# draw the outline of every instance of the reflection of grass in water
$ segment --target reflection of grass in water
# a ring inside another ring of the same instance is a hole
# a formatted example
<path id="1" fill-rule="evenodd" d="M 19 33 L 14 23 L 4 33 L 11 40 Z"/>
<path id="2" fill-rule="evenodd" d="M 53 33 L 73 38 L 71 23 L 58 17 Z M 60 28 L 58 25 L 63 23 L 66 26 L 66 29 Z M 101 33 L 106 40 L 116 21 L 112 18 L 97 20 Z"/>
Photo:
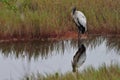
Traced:
<path id="1" fill-rule="evenodd" d="M 104 42 L 106 38 L 102 36 L 91 36 L 87 39 L 83 40 L 79 40 L 80 42 L 79 41 L 80 44 L 84 44 L 86 47 L 86 48 L 90 47 L 88 48 L 93 49 L 96 47 L 101 45 L 102 43 L 103 42 Z M 71 41 L 71 45 L 72 45 L 76 48 L 78 46 L 78 40 L 73 40 Z"/>
<path id="2" fill-rule="evenodd" d="M 120 53 L 120 38 L 116 37 L 104 37 L 100 36 L 102 37 L 95 37 L 91 38 L 88 40 L 87 40 L 85 44 L 91 48 L 92 49 L 93 49 L 97 46 L 98 46 L 104 42 L 105 40 L 105 44 L 108 50 L 110 51 L 111 50 L 115 50 L 119 55 Z"/>
<path id="3" fill-rule="evenodd" d="M 110 67 L 106 67 L 105 65 L 103 66 L 97 70 L 96 70 L 93 68 L 88 68 L 82 72 L 74 73 L 69 72 L 64 75 L 62 74 L 56 73 L 52 75 L 53 74 L 48 74 L 46 77 L 42 76 L 38 73 L 37 77 L 39 78 L 35 80 L 119 80 L 120 78 L 119 74 L 120 76 L 120 67 L 117 65 L 112 66 L 112 64 Z M 36 75 L 32 74 L 34 75 L 27 77 L 28 80 L 34 80 Z"/>
<path id="4" fill-rule="evenodd" d="M 101 33 L 103 32 L 108 33 L 106 32 L 113 33 L 120 33 L 119 22 L 120 24 L 120 7 L 119 9 L 120 1 L 118 0 L 115 1 L 111 0 L 105 0 L 107 1 L 101 0 L 90 0 L 86 2 L 85 0 L 60 0 L 62 1 L 57 0 L 53 1 L 45 0 L 8 0 L 10 4 L 11 5 L 14 7 L 12 8 L 10 5 L 10 8 L 6 8 L 6 5 L 1 2 L 0 3 L 0 36 L 5 36 L 21 38 L 22 37 L 32 38 L 36 37 L 37 38 L 41 36 L 44 37 L 49 34 L 59 34 L 69 30 L 75 30 L 75 26 L 72 21 L 70 14 L 72 6 L 75 6 L 80 10 L 84 12 L 87 18 L 89 29 L 90 32 L 93 33 Z M 15 7 L 16 12 L 12 11 Z"/>
<path id="5" fill-rule="evenodd" d="M 109 37 L 101 36 L 96 36 L 92 37 L 92 36 L 82 42 L 86 47 L 87 49 L 88 47 L 93 50 L 97 47 L 99 47 L 104 41 L 105 43 L 105 44 L 108 50 L 114 50 L 118 53 L 120 54 L 120 38 L 113 36 Z M 72 40 L 70 44 L 76 48 L 78 45 L 78 41 L 76 40 Z"/>
<path id="6" fill-rule="evenodd" d="M 78 42 L 77 40 L 73 40 L 59 41 L 49 41 L 45 40 L 47 41 L 37 41 L 25 42 L 7 43 L 1 43 L 0 45 L 0 49 L 5 56 L 10 56 L 8 55 L 14 54 L 17 58 L 20 57 L 27 55 L 29 58 L 30 60 L 32 56 L 33 57 L 35 58 L 35 59 L 39 57 L 40 56 L 44 59 L 50 56 L 50 55 L 54 55 L 51 53 L 54 51 L 56 51 L 56 55 L 57 53 L 60 54 L 64 54 L 65 49 L 75 48 L 75 50 L 78 46 Z M 86 50 L 89 46 L 89 48 L 94 50 L 95 47 L 100 45 L 101 43 L 102 45 L 102 42 L 106 41 L 106 46 L 108 49 L 109 50 L 113 49 L 117 51 L 119 54 L 120 48 L 120 43 L 119 45 L 120 41 L 119 38 L 113 38 L 97 37 L 90 37 L 90 38 L 84 41 L 83 42 L 86 47 Z"/>
<path id="7" fill-rule="evenodd" d="M 113 49 L 116 50 L 120 55 L 120 38 L 114 37 L 112 38 L 107 38 L 107 44 L 106 44 L 109 50 Z"/>
<path id="8" fill-rule="evenodd" d="M 90 37 L 88 41 L 87 39 L 85 44 L 92 49 L 93 49 L 98 46 L 99 46 L 104 42 L 106 38 L 101 36 L 97 36 L 93 37 Z"/>
<path id="9" fill-rule="evenodd" d="M 46 58 L 51 55 L 53 55 L 52 52 L 52 51 L 56 51 L 56 55 L 58 53 L 64 54 L 65 44 L 68 42 L 66 41 L 34 41 L 32 42 L 23 42 L 9 43 L 1 43 L 0 48 L 0 49 L 3 55 L 4 54 L 5 56 L 9 56 L 10 54 L 14 54 L 17 58 L 19 57 L 23 57 L 21 56 L 25 57 L 26 55 L 30 58 L 28 59 L 31 59 L 31 57 L 35 57 L 35 59 L 40 56 L 42 57 L 40 58 Z"/>

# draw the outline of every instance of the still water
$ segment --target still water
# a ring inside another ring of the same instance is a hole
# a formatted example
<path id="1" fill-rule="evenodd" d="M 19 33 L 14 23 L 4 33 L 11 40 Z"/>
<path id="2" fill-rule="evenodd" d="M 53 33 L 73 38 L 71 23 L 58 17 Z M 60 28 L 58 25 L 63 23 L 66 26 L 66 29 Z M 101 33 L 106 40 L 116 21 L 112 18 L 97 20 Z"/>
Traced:
<path id="1" fill-rule="evenodd" d="M 4 43 L 0 43 L 0 80 L 19 80 L 28 75 L 35 74 L 39 73 L 43 75 L 49 74 L 53 74 L 56 72 L 64 74 L 64 73 L 68 72 L 77 71 L 75 70 L 81 71 L 91 66 L 97 69 L 103 65 L 109 66 L 111 64 L 116 64 L 120 65 L 120 38 L 112 37 L 113 38 L 107 37 L 89 37 L 88 39 L 84 40 L 78 42 L 78 40 L 71 40 L 51 41 L 45 40 L 47 41 L 40 41 L 24 42 Z"/>

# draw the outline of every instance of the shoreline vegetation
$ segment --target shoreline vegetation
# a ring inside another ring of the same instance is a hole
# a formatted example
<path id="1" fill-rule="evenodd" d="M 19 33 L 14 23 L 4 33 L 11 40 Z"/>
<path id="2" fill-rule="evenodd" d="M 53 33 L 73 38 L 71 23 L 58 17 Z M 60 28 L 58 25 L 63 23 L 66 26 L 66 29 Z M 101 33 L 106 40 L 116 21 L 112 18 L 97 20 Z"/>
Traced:
<path id="1" fill-rule="evenodd" d="M 98 69 L 93 69 L 95 68 L 90 67 L 81 72 L 76 72 L 72 73 L 74 72 L 70 72 L 63 74 L 58 73 L 52 74 L 46 74 L 46 76 L 42 76 L 39 72 L 37 75 L 33 75 L 35 74 L 29 76 L 25 76 L 23 80 L 119 80 L 120 78 L 119 74 L 120 76 L 120 67 L 117 65 L 113 65 L 115 66 L 111 65 L 108 67 L 104 65 L 102 66 Z"/>
<path id="2" fill-rule="evenodd" d="M 120 34 L 120 7 L 119 9 L 120 1 L 118 0 L 115 1 L 111 0 L 105 0 L 107 1 L 101 0 L 91 0 L 86 2 L 85 0 L 76 0 L 78 1 L 72 0 L 60 0 L 62 1 L 56 0 L 32 0 L 1 0 L 0 3 L 0 40 L 24 40 L 40 39 L 47 38 L 56 38 L 65 37 L 65 35 L 69 36 L 69 37 L 73 36 L 76 37 L 77 33 L 77 29 L 75 25 L 72 20 L 71 14 L 71 10 L 73 6 L 76 6 L 78 10 L 82 11 L 86 16 L 87 18 L 88 34 L 105 34 L 103 35 L 112 34 L 116 35 Z"/>

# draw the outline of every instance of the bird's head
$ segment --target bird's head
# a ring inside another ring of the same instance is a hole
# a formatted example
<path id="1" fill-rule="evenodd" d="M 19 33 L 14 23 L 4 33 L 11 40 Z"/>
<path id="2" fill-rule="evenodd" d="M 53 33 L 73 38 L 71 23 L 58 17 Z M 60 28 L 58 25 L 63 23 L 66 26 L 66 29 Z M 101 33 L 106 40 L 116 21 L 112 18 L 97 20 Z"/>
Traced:
<path id="1" fill-rule="evenodd" d="M 77 68 L 76 64 L 74 62 L 70 62 L 72 63 L 72 71 L 75 72 L 76 72 Z"/>
<path id="2" fill-rule="evenodd" d="M 72 11 L 73 16 L 76 10 L 76 7 L 74 7 L 73 6 Z"/>

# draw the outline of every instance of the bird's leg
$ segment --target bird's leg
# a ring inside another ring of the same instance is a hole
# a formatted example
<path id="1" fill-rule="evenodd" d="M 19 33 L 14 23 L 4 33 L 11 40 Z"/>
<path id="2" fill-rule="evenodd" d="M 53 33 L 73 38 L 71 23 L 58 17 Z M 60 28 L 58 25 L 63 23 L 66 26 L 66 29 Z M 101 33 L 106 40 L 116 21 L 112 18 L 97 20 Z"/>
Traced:
<path id="1" fill-rule="evenodd" d="M 79 46 L 79 30 L 78 32 L 78 48 Z"/>
<path id="2" fill-rule="evenodd" d="M 85 31 L 82 35 L 85 40 L 87 37 L 87 35 Z"/>
<path id="3" fill-rule="evenodd" d="M 78 48 L 80 43 L 81 37 L 81 31 L 79 29 L 78 34 Z"/>
<path id="4" fill-rule="evenodd" d="M 78 39 L 81 39 L 81 31 L 79 29 L 78 35 Z"/>

